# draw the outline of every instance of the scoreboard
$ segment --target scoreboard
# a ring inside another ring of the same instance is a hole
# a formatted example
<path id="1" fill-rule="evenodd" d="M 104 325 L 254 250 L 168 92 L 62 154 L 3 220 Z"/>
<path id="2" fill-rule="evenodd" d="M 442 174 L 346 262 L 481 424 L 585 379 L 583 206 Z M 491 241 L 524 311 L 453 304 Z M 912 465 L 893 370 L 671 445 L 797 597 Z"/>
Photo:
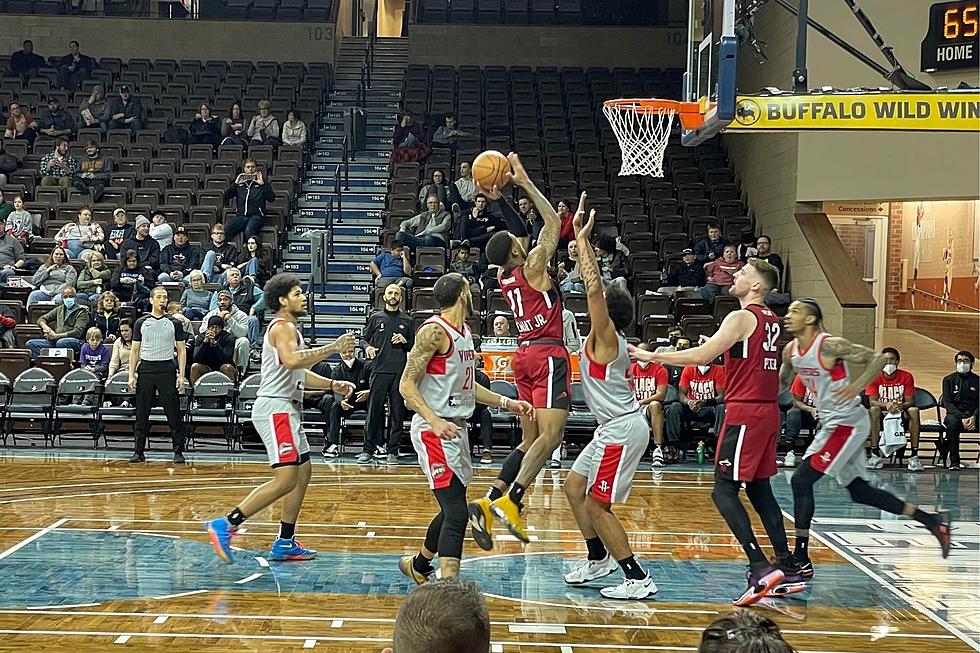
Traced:
<path id="1" fill-rule="evenodd" d="M 933 4 L 930 8 L 927 33 L 921 44 L 921 71 L 932 72 L 980 67 L 980 34 L 977 29 L 980 18 L 978 14 L 978 0 L 959 0 Z"/>

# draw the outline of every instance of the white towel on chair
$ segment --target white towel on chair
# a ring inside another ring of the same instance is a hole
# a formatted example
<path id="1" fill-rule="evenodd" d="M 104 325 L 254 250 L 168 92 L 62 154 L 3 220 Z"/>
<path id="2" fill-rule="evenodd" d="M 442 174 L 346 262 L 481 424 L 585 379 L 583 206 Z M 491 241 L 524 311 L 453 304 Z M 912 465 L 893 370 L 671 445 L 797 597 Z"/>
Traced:
<path id="1" fill-rule="evenodd" d="M 886 413 L 883 419 L 882 436 L 880 443 L 880 448 L 884 456 L 889 457 L 907 444 L 907 435 L 903 426 L 901 413 Z"/>

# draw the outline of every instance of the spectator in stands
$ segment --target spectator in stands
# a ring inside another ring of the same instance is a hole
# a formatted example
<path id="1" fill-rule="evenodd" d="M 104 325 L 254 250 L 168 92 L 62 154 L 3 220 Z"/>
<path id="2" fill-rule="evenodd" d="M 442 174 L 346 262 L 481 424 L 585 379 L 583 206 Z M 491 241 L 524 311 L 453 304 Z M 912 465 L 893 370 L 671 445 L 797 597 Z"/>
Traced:
<path id="1" fill-rule="evenodd" d="M 17 323 L 16 315 L 10 305 L 0 304 L 0 348 L 15 348 L 16 344 L 13 330 Z"/>
<path id="2" fill-rule="evenodd" d="M 480 271 L 480 267 L 477 261 L 471 260 L 471 255 L 469 246 L 465 244 L 459 244 L 456 248 L 454 257 L 450 265 L 450 270 L 466 277 L 470 284 L 476 286 Z"/>
<path id="3" fill-rule="evenodd" d="M 225 202 L 235 198 L 236 206 L 236 213 L 229 218 L 226 227 L 226 240 L 231 241 L 243 232 L 246 239 L 259 233 L 263 225 L 265 204 L 276 200 L 276 196 L 270 185 L 266 184 L 262 173 L 253 159 L 246 159 L 243 163 L 243 172 L 238 175 L 233 183 L 224 193 Z"/>
<path id="4" fill-rule="evenodd" d="M 444 124 L 439 127 L 433 136 L 432 141 L 433 146 L 437 146 L 451 148 L 455 147 L 459 142 L 470 137 L 470 133 L 460 129 L 458 123 L 456 116 L 452 113 L 447 113 L 444 117 Z"/>
<path id="5" fill-rule="evenodd" d="M 75 285 L 77 278 L 77 273 L 75 269 L 69 262 L 67 254 L 63 248 L 56 246 L 46 260 L 33 275 L 31 283 L 36 289 L 29 294 L 27 301 L 28 307 L 37 302 L 41 301 L 50 302 L 61 296 L 64 290 L 71 288 L 73 299 L 75 295 Z"/>
<path id="6" fill-rule="evenodd" d="M 615 237 L 606 233 L 601 233 L 596 236 L 594 247 L 601 274 L 606 284 L 618 284 L 626 291 L 626 279 L 629 275 L 628 261 L 626 255 L 618 249 Z"/>
<path id="7" fill-rule="evenodd" d="M 739 235 L 740 241 L 736 248 L 737 258 L 745 262 L 750 258 L 757 256 L 758 252 L 756 245 L 756 239 L 752 226 L 746 226 L 741 231 Z"/>
<path id="8" fill-rule="evenodd" d="M 11 102 L 9 106 L 10 113 L 5 126 L 4 139 L 23 140 L 28 141 L 32 146 L 37 134 L 37 122 L 31 113 L 25 108 L 22 109 L 19 103 L 15 102 Z"/>
<path id="9" fill-rule="evenodd" d="M 113 211 L 113 223 L 108 229 L 103 245 L 103 250 L 107 259 L 119 260 L 123 252 L 122 247 L 123 243 L 132 238 L 135 234 L 135 229 L 127 220 L 127 215 L 126 210 L 120 207 Z"/>
<path id="10" fill-rule="evenodd" d="M 948 458 L 948 470 L 957 471 L 961 469 L 959 445 L 960 435 L 964 432 L 978 433 L 978 402 L 980 402 L 980 377 L 972 369 L 975 359 L 974 353 L 967 351 L 958 351 L 954 358 L 956 371 L 943 378 L 941 404 L 947 413 L 943 421 L 946 432 L 940 434 L 938 446 L 939 465 L 946 467 Z"/>
<path id="11" fill-rule="evenodd" d="M 271 113 L 271 103 L 267 100 L 260 100 L 257 106 L 258 110 L 258 114 L 252 117 L 246 132 L 252 144 L 260 144 L 277 146 L 280 142 L 280 124 L 278 118 Z"/>
<path id="12" fill-rule="evenodd" d="M 213 371 L 219 371 L 227 376 L 233 382 L 237 381 L 238 372 L 234 363 L 235 343 L 235 338 L 225 330 L 225 320 L 219 315 L 212 315 L 206 323 L 206 328 L 195 338 L 192 363 L 190 371 L 190 380 L 193 385 L 204 375 Z"/>
<path id="13" fill-rule="evenodd" d="M 404 112 L 400 119 L 399 125 L 395 127 L 393 138 L 393 150 L 390 159 L 392 163 L 420 161 L 426 158 L 430 152 L 430 148 L 423 142 L 423 132 L 421 126 L 416 123 L 413 115 L 409 112 Z"/>
<path id="14" fill-rule="evenodd" d="M 15 196 L 12 202 L 12 206 L 13 210 L 7 215 L 4 221 L 4 232 L 9 235 L 13 236 L 19 240 L 23 246 L 28 245 L 33 238 L 33 218 L 29 212 L 24 209 L 24 199 L 20 196 Z"/>
<path id="15" fill-rule="evenodd" d="M 149 235 L 157 242 L 162 253 L 163 249 L 173 244 L 174 229 L 167 221 L 166 215 L 160 211 L 156 211 L 151 214 L 151 224 L 149 230 Z"/>
<path id="16" fill-rule="evenodd" d="M 98 296 L 91 311 L 90 321 L 88 327 L 98 327 L 108 343 L 113 343 L 120 334 L 120 318 L 119 314 L 120 302 L 117 296 L 111 291 L 107 291 Z"/>
<path id="17" fill-rule="evenodd" d="M 91 57 L 80 53 L 79 43 L 73 39 L 69 44 L 69 53 L 62 58 L 57 66 L 58 85 L 62 90 L 71 91 L 76 91 L 80 89 L 84 81 L 90 78 L 95 66 L 95 60 Z"/>
<path id="18" fill-rule="evenodd" d="M 90 189 L 94 203 L 100 201 L 106 186 L 111 185 L 111 177 L 115 167 L 115 163 L 111 156 L 102 154 L 98 141 L 91 140 L 86 143 L 85 150 L 85 157 L 79 161 L 79 168 L 73 179 L 73 186 L 82 193 L 87 193 Z"/>
<path id="19" fill-rule="evenodd" d="M 108 372 L 109 377 L 118 372 L 128 372 L 131 347 L 132 347 L 133 325 L 132 321 L 128 318 L 120 319 L 119 330 L 119 338 L 114 342 Z"/>
<path id="20" fill-rule="evenodd" d="M 457 239 L 468 242 L 470 246 L 475 247 L 483 251 L 487 242 L 498 231 L 506 229 L 506 226 L 502 219 L 489 212 L 488 205 L 488 197 L 481 192 L 474 197 L 474 205 L 459 223 Z"/>
<path id="21" fill-rule="evenodd" d="M 701 366 L 688 366 L 683 368 L 678 386 L 679 400 L 666 407 L 665 416 L 667 437 L 670 442 L 681 442 L 682 423 L 696 423 L 714 427 L 715 439 L 719 435 L 724 416 L 724 404 L 725 373 L 722 366 L 712 364 Z"/>
<path id="22" fill-rule="evenodd" d="M 100 329 L 94 325 L 86 329 L 85 343 L 81 345 L 78 356 L 78 363 L 80 368 L 91 372 L 101 379 L 106 378 L 111 358 L 111 353 L 103 340 L 103 335 Z"/>
<path id="23" fill-rule="evenodd" d="M 408 252 L 403 245 L 395 241 L 387 252 L 381 252 L 369 263 L 375 282 L 375 286 L 386 288 L 391 284 L 412 288 L 412 268 Z"/>
<path id="24" fill-rule="evenodd" d="M 692 346 L 691 338 L 685 335 L 680 335 L 673 339 L 672 351 L 682 351 L 688 349 Z M 669 385 L 678 386 L 683 371 L 683 367 L 671 366 L 665 366 L 668 372 Z"/>
<path id="25" fill-rule="evenodd" d="M 161 272 L 157 280 L 162 283 L 183 281 L 186 285 L 188 276 L 192 271 L 201 269 L 203 255 L 199 247 L 189 243 L 186 228 L 179 225 L 173 232 L 172 242 L 161 250 L 160 265 Z M 151 236 L 155 227 L 151 227 Z M 156 220 L 156 213 L 153 219 Z"/>
<path id="26" fill-rule="evenodd" d="M 84 207 L 78 210 L 76 222 L 68 222 L 56 233 L 54 240 L 64 247 L 72 259 L 87 258 L 92 252 L 97 251 L 97 247 L 104 239 L 104 234 L 100 224 L 92 222 L 92 210 L 88 207 Z"/>
<path id="27" fill-rule="evenodd" d="M 271 252 L 271 248 L 265 246 L 256 236 L 252 236 L 245 242 L 245 254 L 248 259 L 237 265 L 243 276 L 252 280 L 258 288 L 263 288 L 265 284 L 274 274 L 274 266 Z"/>
<path id="28" fill-rule="evenodd" d="M 733 283 L 733 275 L 746 264 L 737 258 L 735 245 L 725 245 L 722 258 L 711 261 L 703 265 L 706 275 L 707 281 L 700 290 L 701 296 L 711 304 L 718 294 L 727 294 Z"/>
<path id="29" fill-rule="evenodd" d="M 511 333 L 509 321 L 505 315 L 496 315 L 492 322 L 492 336 L 498 338 L 508 338 L 513 337 Z"/>
<path id="30" fill-rule="evenodd" d="M 230 107 L 227 117 L 221 122 L 221 135 L 223 139 L 234 136 L 240 136 L 245 130 L 247 121 L 243 113 L 240 103 L 236 102 Z"/>
<path id="31" fill-rule="evenodd" d="M 194 325 L 187 317 L 182 314 L 182 308 L 179 301 L 169 301 L 166 308 L 167 315 L 171 317 L 181 324 L 187 337 L 187 344 L 192 347 L 195 335 Z"/>
<path id="32" fill-rule="evenodd" d="M 145 309 L 146 305 L 145 301 L 149 298 L 150 290 L 143 273 L 145 269 L 142 265 L 138 253 L 132 249 L 127 249 L 123 255 L 123 260 L 113 273 L 110 283 L 110 289 L 123 301 Z"/>
<path id="33" fill-rule="evenodd" d="M 395 242 L 406 246 L 411 252 L 421 246 L 430 247 L 446 247 L 448 243 L 449 233 L 452 221 L 451 215 L 443 209 L 439 199 L 433 194 L 428 196 L 425 202 L 427 210 L 413 217 L 403 220 L 395 237 Z"/>
<path id="34" fill-rule="evenodd" d="M 30 40 L 25 40 L 22 45 L 22 50 L 11 53 L 9 64 L 9 74 L 20 78 L 25 87 L 30 79 L 39 77 L 39 70 L 46 67 L 46 62 L 44 58 L 34 52 L 33 47 L 33 42 Z"/>
<path id="35" fill-rule="evenodd" d="M 8 215 L 13 212 L 14 209 L 13 204 L 5 199 L 1 188 L 0 190 L 0 220 L 5 222 Z"/>
<path id="36" fill-rule="evenodd" d="M 778 625 L 770 619 L 746 609 L 740 609 L 730 614 L 716 618 L 703 632 L 697 653 L 795 653 L 793 647 L 783 639 Z"/>
<path id="37" fill-rule="evenodd" d="M 920 431 L 920 420 L 919 409 L 914 405 L 915 383 L 913 375 L 907 371 L 899 368 L 900 356 L 898 350 L 892 347 L 885 347 L 881 352 L 886 360 L 883 370 L 867 387 L 865 391 L 869 401 L 871 424 L 871 455 L 867 465 L 869 469 L 882 469 L 885 457 L 879 447 L 882 428 L 893 428 L 907 433 L 911 447 L 907 467 L 910 472 L 923 471 L 923 467 L 918 458 L 918 451 Z M 893 418 L 890 423 L 882 421 L 889 417 Z"/>
<path id="38" fill-rule="evenodd" d="M 522 223 L 529 236 L 528 250 L 536 244 L 539 235 L 544 225 L 544 221 L 538 214 L 529 198 L 525 197 L 521 197 L 518 201 L 518 212 Z"/>
<path id="39" fill-rule="evenodd" d="M 363 464 L 371 461 L 372 455 L 382 460 L 386 457 L 389 465 L 398 465 L 398 451 L 402 440 L 405 405 L 399 389 L 400 380 L 407 361 L 407 354 L 414 344 L 414 320 L 400 309 L 403 290 L 398 284 L 389 284 L 384 290 L 384 309 L 371 313 L 362 332 L 361 344 L 368 358 L 374 361 L 369 383 L 371 390 L 366 424 L 363 450 L 356 462 Z M 389 435 L 385 446 L 384 429 L 386 404 L 389 410 Z"/>
<path id="40" fill-rule="evenodd" d="M 141 266 L 142 274 L 148 287 L 155 284 L 160 271 L 160 247 L 157 241 L 150 236 L 150 221 L 143 215 L 137 215 L 134 235 L 122 243 L 122 251 L 133 250 L 138 256 Z"/>
<path id="41" fill-rule="evenodd" d="M 144 113 L 141 101 L 131 96 L 131 90 L 128 85 L 124 84 L 119 87 L 119 97 L 111 99 L 107 113 L 106 129 L 129 129 L 134 134 L 143 128 Z"/>
<path id="42" fill-rule="evenodd" d="M 14 236 L 9 232 L 5 231 L 0 236 L 0 284 L 6 284 L 11 277 L 16 275 L 17 271 L 23 269 L 26 265 L 25 251 L 21 241 Z"/>
<path id="43" fill-rule="evenodd" d="M 574 213 L 570 208 L 568 203 L 563 200 L 559 200 L 556 205 L 556 211 L 561 222 L 561 228 L 559 236 L 559 247 L 563 247 L 575 240 L 572 224 Z"/>
<path id="44" fill-rule="evenodd" d="M 258 352 L 262 343 L 260 334 L 261 326 L 259 316 L 264 309 L 264 300 L 263 291 L 255 286 L 251 279 L 243 278 L 240 271 L 235 266 L 227 270 L 226 279 L 222 291 L 227 292 L 231 295 L 234 305 L 247 315 L 247 335 L 253 352 Z M 219 291 L 211 300 L 211 309 L 218 308 Z"/>
<path id="45" fill-rule="evenodd" d="M 657 347 L 654 351 L 654 353 L 659 353 L 672 352 L 677 350 L 676 345 L 677 341 L 684 336 L 684 331 L 679 325 L 675 324 L 669 327 L 666 333 L 668 344 Z"/>
<path id="46" fill-rule="evenodd" d="M 235 340 L 234 352 L 235 350 L 234 361 L 237 368 L 244 370 L 248 366 L 251 348 L 250 340 L 248 336 L 249 330 L 249 315 L 237 307 L 233 300 L 232 293 L 225 289 L 216 292 L 217 304 L 203 319 L 203 324 L 207 324 L 212 317 L 219 316 L 224 320 L 226 329 Z"/>
<path id="47" fill-rule="evenodd" d="M 664 409 L 669 381 L 668 373 L 665 367 L 657 363 L 642 361 L 634 361 L 630 368 L 630 381 L 636 397 L 646 416 L 651 426 L 654 444 L 654 449 L 652 455 L 652 467 L 656 468 L 661 467 L 666 463 L 663 448 L 665 444 L 664 437 L 665 424 Z M 649 342 L 641 342 L 637 347 L 650 352 L 653 348 Z"/>
<path id="48" fill-rule="evenodd" d="M 227 241 L 225 227 L 219 223 L 211 227 L 211 245 L 205 253 L 201 269 L 208 282 L 221 284 L 225 283 L 227 270 L 237 265 L 240 255 L 237 245 Z"/>
<path id="49" fill-rule="evenodd" d="M 815 394 L 805 387 L 799 376 L 796 376 L 790 388 L 790 393 L 792 397 L 792 406 L 786 411 L 784 441 L 789 448 L 782 466 L 789 467 L 795 466 L 797 458 L 796 447 L 796 441 L 799 437 L 803 428 L 815 429 L 819 416 L 815 404 Z"/>
<path id="50" fill-rule="evenodd" d="M 566 307 L 562 310 L 563 333 L 563 338 L 566 348 L 570 354 L 580 352 L 582 339 L 574 313 Z"/>
<path id="51" fill-rule="evenodd" d="M 363 360 L 357 358 L 353 348 L 340 354 L 341 362 L 333 367 L 331 378 L 335 380 L 347 381 L 353 384 L 355 388 L 354 393 L 347 399 L 328 391 L 316 401 L 316 407 L 324 417 L 327 425 L 322 455 L 327 459 L 338 458 L 339 452 L 341 422 L 355 412 L 367 410 L 370 384 L 370 370 Z"/>
<path id="52" fill-rule="evenodd" d="M 418 196 L 419 205 L 426 206 L 429 197 L 433 195 L 437 197 L 442 209 L 448 209 L 451 203 L 452 185 L 448 183 L 442 170 L 434 169 L 431 174 L 431 178 L 430 182 L 423 185 L 420 190 Z"/>
<path id="53" fill-rule="evenodd" d="M 300 118 L 300 112 L 294 108 L 287 113 L 287 119 L 282 126 L 282 144 L 290 146 L 297 146 L 301 147 L 305 145 L 307 140 L 307 129 L 306 125 Z"/>
<path id="54" fill-rule="evenodd" d="M 577 244 L 575 240 L 571 240 L 566 244 L 567 252 L 567 258 L 561 261 L 557 268 L 557 273 L 560 284 L 560 289 L 562 293 L 576 292 L 580 293 L 585 291 L 584 283 L 581 276 L 578 258 Z"/>
<path id="55" fill-rule="evenodd" d="M 667 281 L 666 285 L 658 289 L 658 293 L 674 296 L 680 291 L 693 291 L 698 290 L 706 284 L 705 268 L 704 264 L 697 261 L 694 250 L 686 247 L 682 252 L 682 260 L 671 268 L 667 276 Z"/>
<path id="56" fill-rule="evenodd" d="M 454 183 L 462 208 L 467 209 L 471 207 L 475 196 L 478 190 L 472 177 L 471 166 L 469 162 L 464 161 L 459 164 L 459 176 Z"/>
<path id="57" fill-rule="evenodd" d="M 393 647 L 383 649 L 381 653 L 490 653 L 490 618 L 480 586 L 471 581 L 462 581 L 454 577 L 427 582 L 410 593 L 400 606 L 396 617 L 392 639 Z"/>
<path id="58" fill-rule="evenodd" d="M 76 302 L 76 290 L 72 287 L 66 287 L 60 292 L 61 303 L 37 320 L 37 325 L 41 330 L 44 337 L 27 340 L 26 346 L 31 352 L 32 358 L 36 358 L 44 348 L 70 348 L 77 352 L 81 349 L 82 342 L 89 319 L 89 313 L 88 308 Z"/>
<path id="59" fill-rule="evenodd" d="M 183 292 L 180 302 L 183 314 L 190 320 L 201 320 L 210 311 L 212 295 L 211 291 L 205 289 L 205 276 L 200 270 L 191 270 L 187 276 L 189 282 L 188 286 Z"/>
<path id="60" fill-rule="evenodd" d="M 40 117 L 38 124 L 38 132 L 46 136 L 54 138 L 61 137 L 72 138 L 76 129 L 75 120 L 61 105 L 58 96 L 48 96 L 47 103 L 48 110 Z"/>
<path id="61" fill-rule="evenodd" d="M 111 271 L 106 267 L 104 255 L 100 252 L 92 250 L 86 258 L 87 265 L 78 276 L 76 286 L 78 293 L 77 300 L 91 306 L 95 305 L 104 291 L 108 290 L 111 276 Z M 108 333 L 104 328 L 103 330 L 104 335 Z"/>
<path id="62" fill-rule="evenodd" d="M 784 263 L 779 255 L 771 251 L 771 238 L 767 235 L 760 235 L 756 241 L 756 246 L 757 252 L 755 256 L 766 261 L 776 267 L 779 272 L 780 285 L 782 281 L 784 270 Z"/>
<path id="63" fill-rule="evenodd" d="M 78 170 L 77 160 L 69 154 L 69 139 L 60 136 L 55 142 L 54 150 L 42 157 L 39 167 L 39 174 L 41 175 L 40 186 L 59 186 L 66 191 L 72 187 L 72 181 Z"/>
<path id="64" fill-rule="evenodd" d="M 707 236 L 696 243 L 695 248 L 696 257 L 699 262 L 705 263 L 722 258 L 727 241 L 722 237 L 721 230 L 718 224 L 712 223 L 707 226 Z"/>
<path id="65" fill-rule="evenodd" d="M 82 100 L 79 106 L 79 116 L 85 128 L 93 128 L 104 129 L 104 125 L 108 123 L 109 102 L 105 97 L 105 91 L 102 84 L 97 84 L 92 87 L 89 96 Z"/>
<path id="66" fill-rule="evenodd" d="M 189 126 L 188 130 L 189 136 L 189 143 L 194 144 L 202 144 L 211 145 L 216 151 L 221 139 L 221 121 L 218 117 L 213 115 L 207 103 L 202 103 L 195 117 Z"/>

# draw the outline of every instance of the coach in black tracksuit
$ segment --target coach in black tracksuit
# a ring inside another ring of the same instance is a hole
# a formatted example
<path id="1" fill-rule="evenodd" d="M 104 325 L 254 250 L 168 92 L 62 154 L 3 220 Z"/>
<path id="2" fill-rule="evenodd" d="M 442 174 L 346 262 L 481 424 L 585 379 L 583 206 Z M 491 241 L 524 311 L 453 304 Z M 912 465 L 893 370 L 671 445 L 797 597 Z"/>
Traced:
<path id="1" fill-rule="evenodd" d="M 374 361 L 370 377 L 370 390 L 363 451 L 358 458 L 359 463 L 369 462 L 372 454 L 380 458 L 386 448 L 388 464 L 397 464 L 397 452 L 402 439 L 405 410 L 404 401 L 399 391 L 400 378 L 407 362 L 407 355 L 414 343 L 414 322 L 408 314 L 400 310 L 402 287 L 391 283 L 385 290 L 384 297 L 385 305 L 383 310 L 376 311 L 369 317 L 362 336 L 361 344 L 368 358 Z M 386 401 L 390 408 L 389 436 L 385 448 L 383 432 Z"/>

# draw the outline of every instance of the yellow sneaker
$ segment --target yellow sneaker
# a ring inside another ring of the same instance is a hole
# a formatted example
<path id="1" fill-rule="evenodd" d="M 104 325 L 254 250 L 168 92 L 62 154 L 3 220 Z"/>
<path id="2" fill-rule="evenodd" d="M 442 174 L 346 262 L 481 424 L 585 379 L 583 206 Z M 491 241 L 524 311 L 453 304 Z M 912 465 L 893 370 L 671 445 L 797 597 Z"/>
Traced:
<path id="1" fill-rule="evenodd" d="M 423 574 L 416 571 L 413 565 L 414 555 L 408 555 L 400 558 L 399 563 L 399 569 L 404 575 L 414 581 L 417 585 L 421 585 L 427 582 L 432 574 Z"/>
<path id="2" fill-rule="evenodd" d="M 488 551 L 492 550 L 494 546 L 493 539 L 492 526 L 493 516 L 491 512 L 491 503 L 488 498 L 482 497 L 468 504 L 468 511 L 471 528 L 471 536 L 475 543 L 483 550 Z"/>
<path id="3" fill-rule="evenodd" d="M 493 515 L 504 524 L 512 535 L 524 543 L 529 543 L 529 538 L 527 534 L 526 528 L 518 507 L 506 494 L 491 503 L 490 509 Z"/>

